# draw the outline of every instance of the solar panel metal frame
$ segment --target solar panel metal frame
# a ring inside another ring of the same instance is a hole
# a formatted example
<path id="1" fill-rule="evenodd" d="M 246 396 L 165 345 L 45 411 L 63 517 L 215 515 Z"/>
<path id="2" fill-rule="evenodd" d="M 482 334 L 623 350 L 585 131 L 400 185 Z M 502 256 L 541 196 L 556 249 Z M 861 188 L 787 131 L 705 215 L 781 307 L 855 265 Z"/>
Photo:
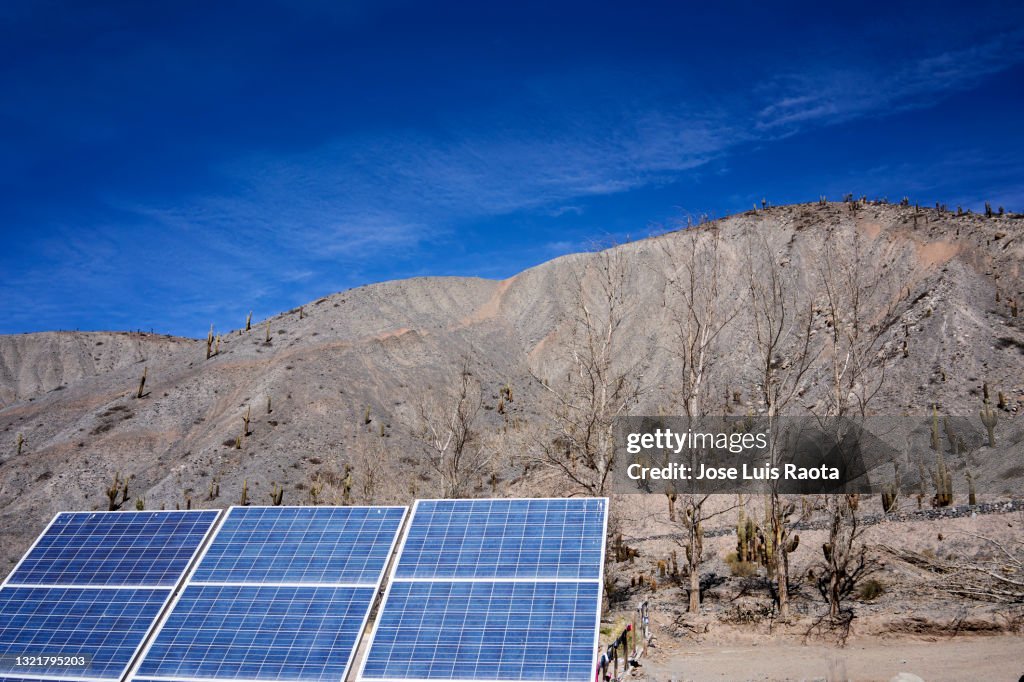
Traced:
<path id="1" fill-rule="evenodd" d="M 34 675 L 30 673 L 7 674 L 0 670 L 0 682 L 19 682 L 23 680 L 64 682 L 109 682 L 113 680 L 124 680 L 140 658 L 140 654 L 151 639 L 155 626 L 161 622 L 168 612 L 169 606 L 204 552 L 212 537 L 211 531 L 218 528 L 224 515 L 220 509 L 196 509 L 194 510 L 145 510 L 149 514 L 174 513 L 198 514 L 214 512 L 215 515 L 201 542 L 195 548 L 186 567 L 178 577 L 174 585 L 169 586 L 121 585 L 99 585 L 31 584 L 13 583 L 11 579 L 62 515 L 103 514 L 122 515 L 142 512 L 130 511 L 62 511 L 55 514 L 0 584 L 0 590 L 8 587 L 53 588 L 116 590 L 130 590 L 145 589 L 166 590 L 167 594 L 156 617 L 147 629 L 145 634 L 134 650 L 128 663 L 117 677 L 59 676 L 48 674 Z"/>
<path id="2" fill-rule="evenodd" d="M 269 509 L 306 509 L 311 508 L 297 505 L 282 505 L 278 506 L 256 505 L 242 507 L 233 504 L 224 513 L 216 530 L 208 539 L 199 556 L 195 559 L 185 580 L 180 586 L 169 607 L 165 607 L 163 614 L 141 651 L 136 657 L 123 679 L 130 682 L 161 682 L 165 681 L 184 682 L 266 682 L 266 680 L 255 678 L 231 678 L 139 675 L 139 671 L 149 652 L 181 600 L 208 551 L 226 525 L 231 512 L 236 509 L 247 509 L 265 507 Z M 347 679 L 351 670 L 371 613 L 385 577 L 388 573 L 388 563 L 394 564 L 397 556 L 394 552 L 404 538 L 410 511 L 407 506 L 396 505 L 352 505 L 345 508 L 386 509 L 402 509 L 402 516 L 388 549 L 387 558 L 373 586 L 373 595 L 363 615 L 362 621 L 339 682 Z M 368 588 L 372 586 L 355 583 L 304 583 L 300 582 L 240 583 L 216 583 L 203 581 L 202 585 L 229 585 L 262 586 L 289 585 L 303 587 L 357 587 Z"/>
<path id="3" fill-rule="evenodd" d="M 597 607 L 595 617 L 596 624 L 592 649 L 593 654 L 589 680 L 598 663 L 598 648 L 600 644 L 600 625 L 604 584 L 604 570 L 607 545 L 607 529 L 609 513 L 609 497 L 585 498 L 603 500 L 604 508 L 599 574 L 597 578 L 546 578 L 490 577 L 396 578 L 398 567 L 408 538 L 421 502 L 454 501 L 481 502 L 491 499 L 499 499 L 503 501 L 541 501 L 574 499 L 561 497 L 542 498 L 462 498 L 450 500 L 416 499 L 409 515 L 397 552 L 392 559 L 385 593 L 378 608 L 375 622 L 361 659 L 355 682 L 505 682 L 494 678 L 446 678 L 364 677 L 364 671 L 377 636 L 377 631 L 388 603 L 392 587 L 396 582 L 415 583 L 451 582 L 482 583 L 508 582 L 513 583 L 596 583 L 598 588 Z M 545 682 L 532 679 L 528 682 Z"/>

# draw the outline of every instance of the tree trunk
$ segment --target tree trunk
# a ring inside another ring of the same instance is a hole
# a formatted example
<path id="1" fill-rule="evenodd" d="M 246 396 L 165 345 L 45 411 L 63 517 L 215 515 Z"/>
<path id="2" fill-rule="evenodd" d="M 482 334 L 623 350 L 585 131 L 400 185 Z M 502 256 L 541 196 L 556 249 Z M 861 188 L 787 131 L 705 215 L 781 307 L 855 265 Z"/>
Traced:
<path id="1" fill-rule="evenodd" d="M 783 541 L 782 512 L 780 508 L 781 503 L 777 493 L 773 493 L 771 504 L 774 547 L 774 561 L 776 568 L 777 590 L 780 618 L 785 619 L 789 618 L 788 583 L 788 556 Z"/>
<path id="2" fill-rule="evenodd" d="M 689 603 L 688 612 L 692 614 L 697 614 L 700 610 L 700 596 L 699 571 L 697 567 L 691 566 L 689 580 L 690 585 L 689 598 Z"/>
<path id="3" fill-rule="evenodd" d="M 834 620 L 838 618 L 840 614 L 839 576 L 837 570 L 833 570 L 829 583 L 829 598 L 830 618 Z"/>
<path id="4" fill-rule="evenodd" d="M 777 558 L 778 567 L 777 571 L 779 610 L 780 618 L 785 619 L 789 618 L 788 585 L 788 569 L 786 565 L 789 561 L 783 556 Z M 780 553 L 784 555 L 785 551 Z"/>
<path id="5" fill-rule="evenodd" d="M 672 524 L 676 522 L 676 504 L 677 494 L 673 492 L 666 493 L 668 500 L 668 508 L 669 520 Z"/>

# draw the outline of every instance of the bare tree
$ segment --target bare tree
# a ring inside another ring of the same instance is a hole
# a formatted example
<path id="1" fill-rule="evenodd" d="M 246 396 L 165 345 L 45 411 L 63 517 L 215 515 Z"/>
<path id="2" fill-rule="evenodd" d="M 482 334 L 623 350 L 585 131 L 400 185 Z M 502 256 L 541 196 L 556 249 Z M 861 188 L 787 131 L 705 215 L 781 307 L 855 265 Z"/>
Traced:
<path id="1" fill-rule="evenodd" d="M 876 563 L 868 559 L 867 548 L 861 538 L 865 528 L 859 524 L 856 499 L 849 495 L 829 495 L 827 503 L 830 515 L 829 540 L 823 547 L 823 561 L 817 577 L 818 589 L 829 605 L 829 618 L 834 622 L 841 621 L 843 601 L 876 569 Z"/>
<path id="2" fill-rule="evenodd" d="M 361 504 L 378 504 L 399 502 L 405 499 L 409 491 L 403 488 L 405 483 L 400 477 L 393 476 L 393 470 L 395 457 L 388 446 L 388 440 L 378 435 L 375 431 L 357 428 L 353 445 L 349 452 L 350 469 L 346 472 L 341 481 L 344 497 Z"/>
<path id="3" fill-rule="evenodd" d="M 770 434 L 769 443 L 769 459 L 772 466 L 779 466 L 781 454 L 776 425 L 778 416 L 785 413 L 793 400 L 803 395 L 809 372 L 818 354 L 812 347 L 813 315 L 812 301 L 799 301 L 797 280 L 791 269 L 785 269 L 764 236 L 759 233 L 748 237 L 747 270 L 754 338 L 753 351 L 754 389 L 760 400 Z M 789 552 L 784 550 L 791 544 L 788 508 L 780 498 L 778 480 L 770 482 L 768 500 L 768 526 L 765 539 L 773 549 L 771 553 L 777 585 L 775 594 L 781 618 L 789 618 Z"/>
<path id="4" fill-rule="evenodd" d="M 856 415 L 862 418 L 868 414 L 870 404 L 886 383 L 886 370 L 891 356 L 883 352 L 884 336 L 897 321 L 897 307 L 904 297 L 903 285 L 894 281 L 894 276 L 871 261 L 864 252 L 863 238 L 854 231 L 845 249 L 835 250 L 832 238 L 825 242 L 818 278 L 824 299 L 824 311 L 829 332 L 827 342 L 830 390 L 817 412 L 834 418 Z"/>
<path id="5" fill-rule="evenodd" d="M 472 445 L 474 424 L 482 407 L 482 395 L 479 383 L 473 376 L 466 361 L 450 384 L 437 393 L 427 393 L 417 406 L 419 429 L 415 434 L 427 447 L 429 465 L 441 483 L 444 497 L 459 497 L 466 494 L 471 484 L 490 469 L 487 455 Z"/>
<path id="6" fill-rule="evenodd" d="M 553 436 L 542 445 L 541 463 L 560 472 L 579 492 L 596 496 L 605 495 L 615 461 L 614 424 L 616 418 L 627 415 L 630 407 L 636 405 L 643 391 L 642 378 L 647 356 L 642 352 L 639 357 L 622 350 L 628 312 L 625 288 L 628 271 L 620 251 L 612 249 L 593 254 L 586 267 L 574 273 L 575 300 L 569 325 L 568 369 L 565 381 L 550 382 L 539 379 L 556 399 L 552 415 Z"/>
<path id="7" fill-rule="evenodd" d="M 807 376 L 819 353 L 812 347 L 813 325 L 813 302 L 798 300 L 798 283 L 792 269 L 785 269 L 762 234 L 759 240 L 752 236 L 748 240 L 747 269 L 754 336 L 755 388 L 767 417 L 773 418 L 783 414 L 794 398 L 801 397 L 806 388 Z M 761 241 L 760 258 L 755 255 L 754 246 L 756 241 Z"/>
<path id="8" fill-rule="evenodd" d="M 676 383 L 678 400 L 690 421 L 704 417 L 709 413 L 711 377 L 723 354 L 719 341 L 722 334 L 741 309 L 734 293 L 723 281 L 720 253 L 720 237 L 717 228 L 697 230 L 692 228 L 670 239 L 664 238 L 659 242 L 668 263 L 676 265 L 666 276 L 665 299 L 674 332 L 674 344 L 669 350 L 678 363 L 679 379 Z M 676 522 L 676 503 L 678 496 L 674 484 L 666 487 L 670 522 Z M 690 504 L 702 505 L 697 497 L 689 500 Z"/>
<path id="9" fill-rule="evenodd" d="M 688 417 L 697 418 L 707 415 L 706 405 L 710 402 L 710 377 L 724 354 L 718 342 L 723 332 L 735 318 L 741 308 L 732 287 L 723 279 L 720 250 L 721 240 L 717 227 L 700 230 L 690 229 L 671 241 L 664 239 L 660 242 L 667 260 L 676 266 L 667 276 L 665 296 L 666 305 L 669 309 L 676 343 L 672 349 L 679 364 L 680 375 L 677 389 L 680 401 Z"/>
<path id="10" fill-rule="evenodd" d="M 690 423 L 709 415 L 711 378 L 724 352 L 719 342 L 723 332 L 737 315 L 740 308 L 737 298 L 723 279 L 720 252 L 721 239 L 716 228 L 698 230 L 692 228 L 670 238 L 664 238 L 659 242 L 668 263 L 675 267 L 666 274 L 665 303 L 671 319 L 674 344 L 669 349 L 677 363 L 680 375 L 676 383 L 677 399 Z M 736 507 L 709 513 L 706 504 L 711 496 L 688 494 L 682 498 L 682 514 L 677 518 L 684 531 L 682 545 L 685 552 L 685 566 L 689 583 L 689 613 L 699 613 L 701 600 L 700 568 L 705 559 L 703 548 L 704 521 Z M 667 481 L 665 491 L 670 522 L 677 522 L 676 506 L 679 496 L 673 481 Z"/>
<path id="11" fill-rule="evenodd" d="M 872 402 L 886 384 L 886 370 L 890 357 L 883 349 L 883 337 L 896 321 L 896 309 L 902 297 L 903 286 L 893 282 L 893 277 L 866 256 L 861 235 L 854 231 L 842 249 L 833 249 L 833 239 L 826 241 L 818 279 L 824 302 L 822 307 L 828 332 L 825 344 L 829 374 L 827 382 L 829 390 L 813 411 L 824 420 L 829 420 L 838 442 L 862 427 Z M 826 498 L 826 509 L 830 518 L 830 539 L 823 547 L 822 571 L 819 580 L 819 590 L 828 603 L 831 622 L 849 621 L 849 614 L 842 614 L 842 602 L 872 570 L 873 566 L 866 558 L 866 548 L 861 539 L 863 530 L 858 521 L 858 501 L 856 495 L 834 494 Z"/>

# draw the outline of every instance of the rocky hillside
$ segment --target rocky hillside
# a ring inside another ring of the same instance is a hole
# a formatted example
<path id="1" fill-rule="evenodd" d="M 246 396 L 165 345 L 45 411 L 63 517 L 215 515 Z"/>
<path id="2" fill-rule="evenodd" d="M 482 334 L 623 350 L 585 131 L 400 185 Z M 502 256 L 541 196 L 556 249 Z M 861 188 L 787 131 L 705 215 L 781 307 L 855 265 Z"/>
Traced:
<path id="1" fill-rule="evenodd" d="M 15 403 L 36 398 L 47 392 L 61 390 L 84 379 L 121 369 L 149 358 L 161 359 L 173 354 L 174 350 L 190 344 L 190 340 L 158 335 L 121 332 L 109 333 L 67 333 L 53 332 L 48 333 L 0 336 L 0 410 Z"/>
<path id="2" fill-rule="evenodd" d="M 830 300 L 839 302 L 840 323 L 878 337 L 868 348 L 874 361 L 851 393 L 879 384 L 868 411 L 881 414 L 927 414 L 936 403 L 944 413 L 977 419 L 983 383 L 1001 395 L 1000 429 L 1021 429 L 1024 400 L 1024 321 L 1012 302 L 1024 302 L 1024 221 L 1018 216 L 962 216 L 909 206 L 832 203 L 771 208 L 616 247 L 608 251 L 562 257 L 500 282 L 466 278 L 420 278 L 376 284 L 335 294 L 243 329 L 224 331 L 209 360 L 206 341 L 133 334 L 53 333 L 0 337 L 0 574 L 5 573 L 55 510 L 108 508 L 107 489 L 116 475 L 129 479 L 129 507 L 219 506 L 238 503 L 244 485 L 251 501 L 268 504 L 273 485 L 284 487 L 284 504 L 336 500 L 353 476 L 349 499 L 367 501 L 438 494 L 440 484 L 423 464 L 425 447 L 416 437 L 426 413 L 456 384 L 463 366 L 480 386 L 484 407 L 475 425 L 475 443 L 501 452 L 492 485 L 519 492 L 539 491 L 539 479 L 524 475 L 516 454 L 544 445 L 555 393 L 571 373 L 583 317 L 618 320 L 610 339 L 615 368 L 632 376 L 641 390 L 630 411 L 679 413 L 680 336 L 686 337 L 685 301 L 711 299 L 721 330 L 708 349 L 716 359 L 701 389 L 704 403 L 748 414 L 763 408 L 757 376 L 758 307 L 773 290 L 786 303 L 782 340 L 773 364 L 786 369 L 803 348 L 812 362 L 786 410 L 796 413 L 819 409 L 828 401 L 832 361 Z M 135 396 L 144 370 L 147 378 L 143 398 Z"/>

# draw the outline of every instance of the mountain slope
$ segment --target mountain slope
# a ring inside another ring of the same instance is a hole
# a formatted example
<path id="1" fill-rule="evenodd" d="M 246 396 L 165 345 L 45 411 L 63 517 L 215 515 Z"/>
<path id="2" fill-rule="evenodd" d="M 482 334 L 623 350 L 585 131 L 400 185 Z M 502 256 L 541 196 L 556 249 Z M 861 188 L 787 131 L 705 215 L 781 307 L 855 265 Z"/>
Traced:
<path id="1" fill-rule="evenodd" d="M 755 321 L 749 292 L 774 268 L 786 281 L 786 293 L 810 318 L 815 361 L 790 411 L 802 413 L 827 400 L 829 324 L 821 282 L 830 264 L 853 263 L 878 286 L 867 287 L 860 315 L 880 334 L 876 352 L 886 358 L 886 379 L 872 409 L 883 414 L 926 414 L 934 402 L 946 413 L 976 417 L 984 381 L 1005 395 L 1004 428 L 1016 424 L 1024 395 L 1024 318 L 1012 316 L 1009 300 L 1023 300 L 1024 219 L 959 215 L 887 205 L 793 205 L 752 212 L 594 253 L 562 257 L 500 282 L 469 278 L 420 278 L 384 283 L 341 292 L 222 337 L 219 354 L 206 360 L 206 341 L 120 334 L 40 334 L 0 337 L 0 557 L 14 561 L 55 510 L 107 508 L 106 489 L 116 474 L 131 478 L 129 508 L 142 496 L 148 508 L 237 504 L 244 483 L 251 501 L 267 504 L 272 483 L 285 487 L 285 504 L 309 501 L 311 486 L 326 485 L 322 499 L 335 499 L 345 487 L 346 464 L 355 471 L 354 500 L 402 499 L 440 494 L 439 484 L 423 465 L 425 448 L 416 438 L 422 406 L 454 383 L 464 365 L 481 384 L 484 405 L 478 431 L 486 435 L 516 433 L 498 465 L 501 485 L 529 494 L 539 484 L 523 473 L 513 451 L 538 447 L 553 406 L 552 395 L 571 368 L 571 350 L 582 298 L 592 308 L 612 281 L 623 318 L 614 340 L 615 363 L 624 367 L 642 358 L 644 393 L 632 412 L 681 412 L 675 392 L 678 382 L 678 287 L 684 267 L 705 257 L 712 243 L 719 262 L 720 308 L 733 317 L 718 339 L 718 362 L 705 387 L 708 402 L 756 413 Z M 147 370 L 146 398 L 134 397 L 143 368 Z M 250 435 L 235 447 L 251 407 Z M 18 433 L 26 439 L 20 456 L 15 452 Z M 502 399 L 505 385 L 514 391 L 514 401 Z"/>

